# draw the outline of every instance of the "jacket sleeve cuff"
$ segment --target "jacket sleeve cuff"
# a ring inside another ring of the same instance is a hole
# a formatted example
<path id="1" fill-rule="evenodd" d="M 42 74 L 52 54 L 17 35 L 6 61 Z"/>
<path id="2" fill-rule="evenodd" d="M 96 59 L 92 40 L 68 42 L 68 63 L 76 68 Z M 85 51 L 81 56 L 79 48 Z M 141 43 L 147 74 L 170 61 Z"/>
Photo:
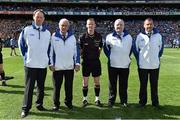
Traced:
<path id="1" fill-rule="evenodd" d="M 80 67 L 80 63 L 76 63 L 75 65 L 79 65 Z"/>

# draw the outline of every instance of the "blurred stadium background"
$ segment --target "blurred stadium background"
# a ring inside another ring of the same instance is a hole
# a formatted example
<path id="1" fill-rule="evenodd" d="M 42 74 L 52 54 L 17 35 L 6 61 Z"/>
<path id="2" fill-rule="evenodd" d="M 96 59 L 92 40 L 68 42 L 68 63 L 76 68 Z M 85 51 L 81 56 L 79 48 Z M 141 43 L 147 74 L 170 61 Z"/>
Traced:
<path id="1" fill-rule="evenodd" d="M 155 26 L 159 28 L 159 30 L 162 34 L 165 42 L 165 47 L 171 47 L 174 39 L 180 39 L 180 0 L 0 0 L 0 30 L 3 34 L 2 38 L 3 38 L 5 42 L 5 46 L 9 46 L 9 40 L 12 36 L 14 32 L 21 29 L 32 22 L 32 13 L 36 8 L 43 9 L 46 13 L 46 23 L 52 33 L 58 26 L 58 23 L 61 18 L 65 17 L 71 20 L 71 26 L 77 38 L 85 29 L 85 20 L 90 17 L 94 17 L 97 22 L 97 29 L 104 37 L 113 30 L 113 24 L 115 19 L 120 18 L 124 19 L 126 24 L 126 28 L 134 38 L 140 30 L 143 24 L 143 20 L 148 17 L 152 17 L 155 22 Z"/>

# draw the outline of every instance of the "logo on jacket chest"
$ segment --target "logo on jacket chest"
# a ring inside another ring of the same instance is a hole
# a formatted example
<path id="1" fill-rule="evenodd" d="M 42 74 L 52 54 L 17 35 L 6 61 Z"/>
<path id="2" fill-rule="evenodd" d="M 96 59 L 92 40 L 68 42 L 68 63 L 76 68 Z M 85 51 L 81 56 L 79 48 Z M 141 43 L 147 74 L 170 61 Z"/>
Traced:
<path id="1" fill-rule="evenodd" d="M 86 41 L 84 42 L 84 46 L 90 46 L 88 45 L 98 47 L 100 46 L 100 42 L 102 41 L 99 40 L 95 40 L 91 41 Z"/>
<path id="2" fill-rule="evenodd" d="M 34 36 L 36 35 L 32 33 L 30 34 L 28 35 L 30 36 Z"/>
<path id="3" fill-rule="evenodd" d="M 55 41 L 61 41 L 59 39 L 55 39 Z"/>

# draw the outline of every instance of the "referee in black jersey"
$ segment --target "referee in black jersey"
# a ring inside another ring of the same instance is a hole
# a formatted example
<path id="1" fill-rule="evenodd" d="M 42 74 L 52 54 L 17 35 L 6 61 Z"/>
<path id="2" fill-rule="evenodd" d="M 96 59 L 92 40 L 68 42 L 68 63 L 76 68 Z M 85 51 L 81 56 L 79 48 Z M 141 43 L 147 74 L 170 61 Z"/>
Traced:
<path id="1" fill-rule="evenodd" d="M 5 79 L 4 80 L 5 74 L 3 68 L 3 57 L 2 52 L 3 42 L 1 38 L 0 39 L 0 78 L 2 81 L 2 86 L 7 86 Z"/>
<path id="2" fill-rule="evenodd" d="M 81 55 L 83 60 L 82 65 L 83 83 L 83 90 L 82 88 L 83 94 L 83 103 L 82 107 L 84 107 L 88 105 L 87 95 L 88 93 L 88 80 L 91 73 L 94 78 L 94 83 L 95 99 L 95 103 L 96 105 L 101 107 L 102 105 L 99 99 L 100 87 L 100 82 L 101 68 L 101 64 L 99 59 L 101 50 L 103 45 L 102 38 L 102 36 L 94 30 L 96 26 L 95 21 L 93 18 L 89 18 L 86 23 L 87 32 L 86 32 L 81 36 L 80 37 L 80 41 Z"/>
<path id="3" fill-rule="evenodd" d="M 4 42 L 1 38 L 2 34 L 1 32 L 0 35 L 0 79 L 2 82 L 2 86 L 7 86 L 6 81 L 10 79 L 11 79 L 15 78 L 11 76 L 5 76 L 5 74 L 3 66 L 3 60 L 2 49 Z"/>

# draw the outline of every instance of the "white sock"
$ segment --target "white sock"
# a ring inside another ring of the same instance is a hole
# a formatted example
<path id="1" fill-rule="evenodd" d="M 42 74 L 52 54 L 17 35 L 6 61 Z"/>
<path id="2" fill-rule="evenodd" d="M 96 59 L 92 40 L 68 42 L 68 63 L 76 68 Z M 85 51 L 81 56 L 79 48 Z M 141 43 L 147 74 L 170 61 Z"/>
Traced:
<path id="1" fill-rule="evenodd" d="M 95 96 L 95 101 L 98 101 L 99 100 L 99 96 Z"/>
<path id="2" fill-rule="evenodd" d="M 85 97 L 83 97 L 83 101 L 86 100 L 87 100 L 87 96 Z"/>

